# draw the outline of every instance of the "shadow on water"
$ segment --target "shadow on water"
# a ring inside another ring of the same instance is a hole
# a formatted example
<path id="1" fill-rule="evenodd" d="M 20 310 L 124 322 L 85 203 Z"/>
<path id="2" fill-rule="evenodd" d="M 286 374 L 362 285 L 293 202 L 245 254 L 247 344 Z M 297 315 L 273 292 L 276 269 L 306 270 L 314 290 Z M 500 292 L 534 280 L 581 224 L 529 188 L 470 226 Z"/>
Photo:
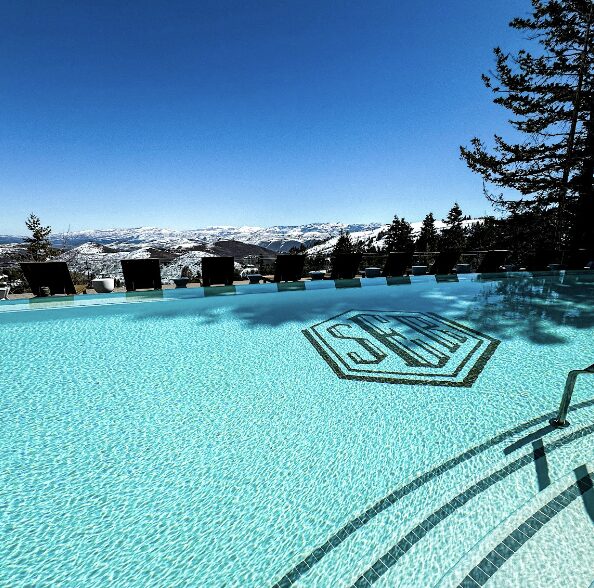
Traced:
<path id="1" fill-rule="evenodd" d="M 166 320 L 192 315 L 205 325 L 214 325 L 230 318 L 240 321 L 250 328 L 278 327 L 291 322 L 313 324 L 354 308 L 386 310 L 398 304 L 398 310 L 429 311 L 441 314 L 502 340 L 520 338 L 542 345 L 563 344 L 566 340 L 557 327 L 567 327 L 578 330 L 594 328 L 594 282 L 578 283 L 565 282 L 559 276 L 540 278 L 518 278 L 472 284 L 471 288 L 455 290 L 461 283 L 446 291 L 432 284 L 426 284 L 420 287 L 390 287 L 388 297 L 383 287 L 361 289 L 346 298 L 334 290 L 326 290 L 327 294 L 320 298 L 309 292 L 233 297 L 232 303 L 214 298 L 171 303 L 130 315 L 130 320 L 141 321 L 156 318 Z"/>
<path id="2" fill-rule="evenodd" d="M 508 455 L 530 443 L 534 443 L 541 440 L 545 435 L 556 430 L 552 425 L 547 425 L 542 427 L 526 436 L 519 439 L 507 447 L 503 449 L 504 455 Z"/>
<path id="3" fill-rule="evenodd" d="M 533 441 L 533 453 L 539 491 L 541 491 L 548 487 L 551 483 L 548 464 L 544 446 L 542 440 Z"/>
<path id="4" fill-rule="evenodd" d="M 483 329 L 490 334 L 501 339 L 522 338 L 541 345 L 551 345 L 563 343 L 566 339 L 560 333 L 557 327 L 567 327 L 578 330 L 586 330 L 594 327 L 594 283 L 563 283 L 560 278 L 521 278 L 493 282 L 476 296 L 475 303 L 469 309 L 467 317 L 479 330 Z"/>
<path id="5" fill-rule="evenodd" d="M 592 522 L 594 523 L 594 484 L 586 466 L 582 465 L 575 469 L 575 477 L 582 482 L 578 483 L 585 509 Z"/>
<path id="6" fill-rule="evenodd" d="M 225 303 L 229 301 L 216 298 L 207 300 L 202 298 L 182 303 L 168 303 L 165 309 L 160 304 L 158 308 L 143 309 L 142 313 L 133 313 L 128 317 L 133 321 L 149 321 L 155 319 L 168 320 L 191 317 L 198 320 L 199 324 L 210 325 L 222 324 L 230 318 L 241 321 L 246 326 L 254 328 L 267 327 L 278 327 L 291 322 L 303 323 L 309 321 L 324 320 L 319 317 L 329 317 L 349 309 L 352 305 L 345 305 L 340 301 L 325 300 L 313 304 L 307 298 L 299 300 L 296 304 L 288 304 L 290 298 L 294 294 L 286 294 L 258 295 L 233 298 L 230 305 Z M 309 293 L 303 294 L 306 298 Z"/>
<path id="7" fill-rule="evenodd" d="M 468 305 L 468 297 L 438 296 L 434 287 L 422 287 L 401 289 L 380 287 L 339 291 L 333 289 L 321 290 L 322 297 L 315 296 L 318 292 L 295 292 L 265 295 L 234 296 L 229 300 L 223 300 L 219 297 L 194 299 L 181 303 L 167 303 L 167 309 L 160 304 L 129 315 L 131 321 L 148 321 L 154 319 L 176 319 L 191 316 L 206 325 L 221 323 L 230 319 L 239 321 L 249 328 L 269 327 L 274 328 L 293 322 L 298 324 L 299 329 L 329 319 L 354 308 L 365 310 L 396 310 L 430 312 L 441 314 L 463 314 Z M 351 296 L 344 296 L 350 292 Z"/>

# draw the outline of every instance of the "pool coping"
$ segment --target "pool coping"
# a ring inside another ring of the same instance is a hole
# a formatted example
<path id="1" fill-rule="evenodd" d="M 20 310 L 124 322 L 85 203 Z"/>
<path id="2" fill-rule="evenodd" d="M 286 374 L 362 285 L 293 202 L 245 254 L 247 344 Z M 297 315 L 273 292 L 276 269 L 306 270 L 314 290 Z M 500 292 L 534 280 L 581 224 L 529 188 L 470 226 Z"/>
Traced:
<path id="1" fill-rule="evenodd" d="M 586 283 L 594 283 L 594 270 L 561 270 L 559 271 L 527 272 L 502 272 L 498 273 L 434 275 L 367 278 L 357 278 L 346 280 L 306 280 L 294 282 L 286 282 L 170 289 L 101 294 L 82 294 L 62 296 L 24 298 L 0 301 L 0 313 L 70 307 L 99 306 L 114 304 L 181 300 L 209 297 L 264 294 L 337 289 L 362 288 L 377 286 L 403 286 L 415 284 L 472 282 L 484 282 L 515 279 L 557 278 L 562 281 L 569 277 L 587 277 Z"/>

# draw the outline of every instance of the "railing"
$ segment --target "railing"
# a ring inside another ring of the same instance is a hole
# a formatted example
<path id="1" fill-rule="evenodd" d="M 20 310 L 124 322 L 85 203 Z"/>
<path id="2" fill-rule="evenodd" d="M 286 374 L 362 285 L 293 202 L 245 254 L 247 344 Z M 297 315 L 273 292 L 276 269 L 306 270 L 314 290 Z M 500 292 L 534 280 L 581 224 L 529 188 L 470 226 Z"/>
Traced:
<path id="1" fill-rule="evenodd" d="M 557 427 L 566 427 L 571 424 L 566 420 L 575 384 L 578 376 L 584 374 L 594 374 L 594 364 L 593 364 L 587 368 L 579 370 L 573 370 L 569 372 L 566 382 L 557 418 L 549 421 L 552 426 Z"/>
<path id="2" fill-rule="evenodd" d="M 269 273 L 274 270 L 275 256 L 249 255 L 235 260 L 245 266 L 253 266 L 259 268 L 260 273 Z M 306 270 L 328 270 L 331 266 L 331 253 L 329 252 L 320 256 L 306 257 Z M 362 256 L 361 268 L 373 266 L 383 267 L 387 258 L 387 253 L 363 253 Z M 465 263 L 471 266 L 472 271 L 475 271 L 478 266 L 480 259 L 487 251 L 473 251 L 461 253 L 459 263 Z M 412 265 L 424 265 L 431 266 L 439 252 L 414 252 Z"/>
<path id="3" fill-rule="evenodd" d="M 265 256 L 259 255 L 253 255 L 235 259 L 245 266 L 254 266 L 259 268 L 260 273 L 268 273 L 273 270 L 276 255 Z M 306 270 L 328 270 L 331 265 L 332 253 L 328 251 L 320 255 L 306 255 Z M 470 272 L 476 272 L 487 251 L 483 249 L 461 252 L 458 263 L 470 266 Z M 387 252 L 370 252 L 362 254 L 361 268 L 370 267 L 383 267 L 387 258 Z M 415 251 L 412 256 L 412 265 L 425 265 L 430 267 L 438 256 L 438 251 L 423 252 Z M 510 251 L 506 264 L 521 267 L 526 265 L 526 260 Z M 564 259 L 566 255 L 558 251 L 558 254 L 549 256 L 552 261 L 558 261 Z M 581 264 L 577 264 L 581 267 L 587 265 L 586 260 Z"/>

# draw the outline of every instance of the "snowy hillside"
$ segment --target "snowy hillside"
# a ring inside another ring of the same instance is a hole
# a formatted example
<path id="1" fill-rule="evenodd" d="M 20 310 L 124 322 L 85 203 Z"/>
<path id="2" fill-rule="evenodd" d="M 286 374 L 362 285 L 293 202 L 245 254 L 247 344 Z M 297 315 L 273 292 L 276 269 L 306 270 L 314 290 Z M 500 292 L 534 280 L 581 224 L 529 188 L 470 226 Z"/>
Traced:
<path id="1" fill-rule="evenodd" d="M 128 245 L 124 248 L 103 245 L 99 243 L 87 242 L 72 248 L 55 259 L 66 262 L 72 271 L 88 274 L 90 272 L 96 275 L 104 274 L 122 278 L 121 259 L 141 259 L 155 257 L 161 260 L 161 273 L 164 281 L 180 276 L 183 268 L 187 266 L 193 274 L 201 271 L 201 261 L 202 257 L 221 256 L 232 256 L 238 258 L 250 255 L 274 255 L 274 253 L 258 246 L 232 241 L 219 241 L 209 246 L 202 246 L 191 249 L 175 248 L 176 249 L 157 248 L 152 246 L 140 245 L 133 248 Z M 241 269 L 240 265 L 236 264 L 237 269 Z"/>
<path id="2" fill-rule="evenodd" d="M 361 241 L 366 243 L 370 238 L 370 244 L 380 248 L 384 246 L 385 237 L 377 239 L 380 233 L 385 233 L 388 229 L 390 225 L 386 224 L 372 230 L 366 230 L 349 233 L 353 242 Z M 315 254 L 328 254 L 333 250 L 339 236 L 335 236 L 325 242 L 308 249 L 308 253 Z M 422 221 L 411 223 L 415 237 L 419 233 L 422 223 Z M 435 226 L 438 232 L 442 230 L 446 225 L 443 221 L 435 220 Z M 480 222 L 480 219 L 462 220 L 462 224 L 467 227 L 477 222 Z"/>

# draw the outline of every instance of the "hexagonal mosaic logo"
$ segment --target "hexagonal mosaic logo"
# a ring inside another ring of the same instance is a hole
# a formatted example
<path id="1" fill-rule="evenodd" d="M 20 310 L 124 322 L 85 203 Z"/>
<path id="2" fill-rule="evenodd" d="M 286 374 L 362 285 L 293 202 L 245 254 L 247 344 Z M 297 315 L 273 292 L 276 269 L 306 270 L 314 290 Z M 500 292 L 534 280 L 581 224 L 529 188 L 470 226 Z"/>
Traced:
<path id="1" fill-rule="evenodd" d="M 494 352 L 500 341 L 461 324 L 432 313 L 400 311 L 350 310 L 305 329 L 303 333 L 322 357 L 339 377 L 346 379 L 401 384 L 414 384 L 470 387 L 474 382 Z"/>

